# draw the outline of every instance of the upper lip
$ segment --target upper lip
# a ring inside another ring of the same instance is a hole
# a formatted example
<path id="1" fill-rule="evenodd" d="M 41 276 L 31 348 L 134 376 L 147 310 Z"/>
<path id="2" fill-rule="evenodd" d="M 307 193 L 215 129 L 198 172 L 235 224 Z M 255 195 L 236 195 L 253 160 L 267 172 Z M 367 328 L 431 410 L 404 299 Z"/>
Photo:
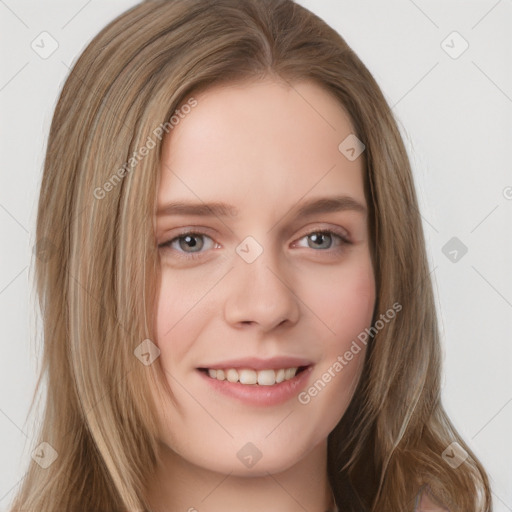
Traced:
<path id="1" fill-rule="evenodd" d="M 281 356 L 268 359 L 264 359 L 252 357 L 222 361 L 222 362 L 213 363 L 199 367 L 200 368 L 213 369 L 239 369 L 248 368 L 256 370 L 273 369 L 282 369 L 306 366 L 313 364 L 311 361 L 303 358 Z"/>

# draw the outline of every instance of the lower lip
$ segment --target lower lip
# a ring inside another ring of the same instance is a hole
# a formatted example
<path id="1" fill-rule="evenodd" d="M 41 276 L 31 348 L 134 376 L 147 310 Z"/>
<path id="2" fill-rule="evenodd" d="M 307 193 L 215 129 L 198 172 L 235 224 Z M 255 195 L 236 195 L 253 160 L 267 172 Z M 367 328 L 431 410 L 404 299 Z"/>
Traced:
<path id="1" fill-rule="evenodd" d="M 251 385 L 242 384 L 238 382 L 232 383 L 226 380 L 222 381 L 212 378 L 205 372 L 197 370 L 202 377 L 217 391 L 229 397 L 234 398 L 251 405 L 260 406 L 269 406 L 281 404 L 286 402 L 297 395 L 305 386 L 313 368 L 313 364 L 291 379 L 269 386 L 255 384 Z"/>

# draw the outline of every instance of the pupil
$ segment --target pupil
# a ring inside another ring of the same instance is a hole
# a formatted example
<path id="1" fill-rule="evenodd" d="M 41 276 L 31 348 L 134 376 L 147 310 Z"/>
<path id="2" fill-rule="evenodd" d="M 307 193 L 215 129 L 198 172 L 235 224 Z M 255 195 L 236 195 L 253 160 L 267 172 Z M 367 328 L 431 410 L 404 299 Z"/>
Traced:
<path id="1" fill-rule="evenodd" d="M 321 245 L 321 241 L 323 237 L 330 238 L 330 235 L 326 234 L 318 233 L 320 234 L 315 234 L 311 235 L 311 237 L 314 243 Z"/>
<path id="2" fill-rule="evenodd" d="M 201 249 L 202 245 L 202 243 L 197 243 L 198 236 L 193 236 L 187 235 L 181 238 L 183 242 L 184 240 L 184 244 L 180 243 L 181 248 L 185 250 L 188 249 Z"/>

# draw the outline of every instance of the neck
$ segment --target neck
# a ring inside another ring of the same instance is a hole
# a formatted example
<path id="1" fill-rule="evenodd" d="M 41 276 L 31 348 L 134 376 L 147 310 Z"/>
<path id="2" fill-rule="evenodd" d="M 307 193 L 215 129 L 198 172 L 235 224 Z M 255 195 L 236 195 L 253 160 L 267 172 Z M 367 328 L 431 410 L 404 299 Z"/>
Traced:
<path id="1" fill-rule="evenodd" d="M 335 510 L 332 493 L 327 477 L 327 445 L 324 441 L 294 465 L 280 472 L 270 473 L 261 467 L 257 476 L 245 475 L 223 474 L 192 464 L 167 447 L 162 445 L 161 462 L 148 482 L 147 497 L 152 512 L 174 512 L 178 510 L 193 512 L 260 512 L 264 510 L 271 512 L 295 512 L 299 509 L 311 512 L 330 512 Z"/>

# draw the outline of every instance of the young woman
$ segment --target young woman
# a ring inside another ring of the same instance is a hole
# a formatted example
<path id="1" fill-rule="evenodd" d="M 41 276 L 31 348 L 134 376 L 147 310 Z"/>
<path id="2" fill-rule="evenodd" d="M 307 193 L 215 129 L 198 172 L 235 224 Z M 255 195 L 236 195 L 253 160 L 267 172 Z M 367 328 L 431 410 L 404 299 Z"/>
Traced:
<path id="1" fill-rule="evenodd" d="M 396 123 L 375 80 L 340 36 L 310 12 L 289 0 L 171 0 L 143 2 L 110 23 L 83 52 L 64 86 L 51 126 L 37 220 L 37 240 L 46 257 L 36 260 L 36 278 L 44 324 L 45 348 L 40 380 L 47 378 L 46 408 L 32 463 L 12 506 L 11 511 L 277 511 L 343 512 L 440 510 L 482 512 L 491 510 L 490 486 L 484 469 L 448 419 L 440 400 L 440 351 L 437 321 L 421 223 L 410 166 Z"/>

